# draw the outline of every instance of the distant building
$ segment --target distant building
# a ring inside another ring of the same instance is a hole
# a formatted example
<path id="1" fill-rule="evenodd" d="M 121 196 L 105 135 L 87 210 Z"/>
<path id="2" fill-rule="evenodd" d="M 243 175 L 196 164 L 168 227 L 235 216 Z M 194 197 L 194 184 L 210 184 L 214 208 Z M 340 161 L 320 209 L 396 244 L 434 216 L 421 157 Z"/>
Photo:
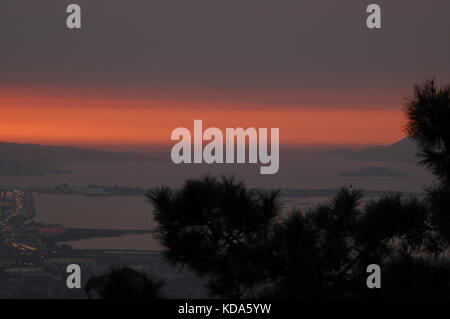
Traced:
<path id="1" fill-rule="evenodd" d="M 31 219 L 35 214 L 35 208 L 34 199 L 32 193 L 24 191 L 19 189 L 7 188 L 0 188 L 0 218 L 3 220 L 8 219 L 11 223 L 11 219 L 20 219 L 22 222 Z"/>

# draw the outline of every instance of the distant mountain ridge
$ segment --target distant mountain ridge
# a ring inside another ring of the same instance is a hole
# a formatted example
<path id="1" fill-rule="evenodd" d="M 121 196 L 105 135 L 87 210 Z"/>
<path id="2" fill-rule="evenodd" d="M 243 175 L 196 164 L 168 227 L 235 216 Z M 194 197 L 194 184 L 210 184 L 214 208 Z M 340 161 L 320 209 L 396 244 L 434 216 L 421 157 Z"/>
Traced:
<path id="1" fill-rule="evenodd" d="M 47 146 L 35 144 L 21 144 L 0 142 L 0 177 L 5 176 L 40 176 L 50 174 L 58 174 L 71 173 L 63 168 L 62 164 L 72 162 L 138 162 L 154 160 L 160 159 L 156 157 L 151 157 L 144 154 L 129 152 L 114 152 L 72 147 L 56 146 Z"/>
<path id="2" fill-rule="evenodd" d="M 47 146 L 36 144 L 24 144 L 0 142 L 0 160 L 27 160 L 53 162 L 77 162 L 84 161 L 92 162 L 131 161 L 146 161 L 152 159 L 144 154 L 129 152 L 114 152 L 90 149 L 61 146 Z"/>
<path id="3" fill-rule="evenodd" d="M 361 150 L 354 150 L 347 148 L 340 148 L 330 151 L 314 152 L 314 154 L 325 156 L 337 156 L 349 160 L 365 161 L 384 162 L 401 162 L 416 163 L 420 160 L 417 155 L 419 151 L 414 141 L 411 138 L 407 137 L 388 146 L 373 146 L 367 147 Z"/>
<path id="4" fill-rule="evenodd" d="M 0 176 L 39 176 L 49 174 L 56 174 L 69 173 L 69 171 L 65 170 L 62 164 L 72 162 L 135 162 L 168 160 L 162 156 L 149 156 L 143 153 L 127 152 L 114 152 L 83 148 L 60 146 L 47 146 L 35 144 L 24 144 L 0 142 Z M 420 160 L 417 156 L 418 149 L 413 141 L 409 138 L 405 138 L 395 143 L 387 146 L 373 146 L 357 151 L 343 148 L 327 151 L 314 151 L 310 153 L 320 157 L 331 156 L 342 158 L 346 160 L 382 162 L 405 162 L 415 164 Z"/>
<path id="5" fill-rule="evenodd" d="M 134 152 L 115 152 L 92 149 L 63 146 L 49 146 L 37 144 L 22 144 L 16 143 L 0 142 L 0 160 L 27 160 L 53 162 L 105 162 L 128 161 L 145 161 L 162 159 L 159 157 L 146 155 L 146 154 Z M 372 161 L 383 161 L 390 162 L 394 161 L 407 162 L 418 162 L 417 155 L 418 149 L 414 141 L 407 137 L 388 146 L 371 146 L 358 151 L 345 148 L 341 148 L 329 151 L 312 152 L 314 153 L 339 155 L 349 160 Z"/>
<path id="6" fill-rule="evenodd" d="M 411 138 L 407 137 L 393 144 L 386 146 L 376 146 L 368 147 L 360 151 L 352 151 L 345 155 L 346 160 L 347 159 L 353 160 L 368 161 L 401 162 L 418 162 L 417 152 L 419 151 L 414 141 Z"/>

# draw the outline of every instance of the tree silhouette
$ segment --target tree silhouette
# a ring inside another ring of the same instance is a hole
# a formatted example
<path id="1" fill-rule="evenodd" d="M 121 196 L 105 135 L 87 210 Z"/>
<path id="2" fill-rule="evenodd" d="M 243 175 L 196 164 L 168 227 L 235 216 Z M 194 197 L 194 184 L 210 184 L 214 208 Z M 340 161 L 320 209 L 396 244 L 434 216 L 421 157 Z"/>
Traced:
<path id="1" fill-rule="evenodd" d="M 154 207 L 160 241 L 165 248 L 164 257 L 174 264 L 185 264 L 207 279 L 212 296 L 229 297 L 319 298 L 419 298 L 450 297 L 450 263 L 446 257 L 450 244 L 450 86 L 436 87 L 432 80 L 414 88 L 414 96 L 404 109 L 409 119 L 405 129 L 418 144 L 423 164 L 438 177 L 439 183 L 426 188 L 426 196 L 422 199 L 405 197 L 401 194 L 391 194 L 364 202 L 362 191 L 343 187 L 330 202 L 303 211 L 293 210 L 287 215 L 282 213 L 278 192 L 260 193 L 247 189 L 243 183 L 233 178 L 218 179 L 211 177 L 189 180 L 177 191 L 164 187 L 151 192 L 147 196 Z M 370 289 L 366 286 L 367 268 L 371 264 L 381 265 L 384 280 L 382 289 Z"/>
<path id="2" fill-rule="evenodd" d="M 420 150 L 421 164 L 429 168 L 438 179 L 439 183 L 425 188 L 427 195 L 425 200 L 429 210 L 429 226 L 430 230 L 427 237 L 429 249 L 436 255 L 445 252 L 450 247 L 450 85 L 443 85 L 439 87 L 435 84 L 434 80 L 427 80 L 424 84 L 415 86 L 414 91 L 414 97 L 407 103 L 405 111 L 408 121 L 405 129 L 408 133 L 417 143 Z"/>
<path id="3" fill-rule="evenodd" d="M 148 194 L 148 198 L 155 208 L 155 218 L 159 225 L 159 234 L 161 242 L 167 249 L 164 253 L 165 258 L 173 263 L 187 264 L 196 272 L 207 277 L 212 294 L 223 297 L 238 297 L 250 293 L 255 284 L 259 282 L 264 273 L 255 262 L 258 258 L 259 247 L 265 239 L 280 210 L 276 192 L 264 194 L 247 190 L 243 183 L 231 178 L 224 178 L 220 180 L 210 177 L 206 177 L 199 180 L 187 180 L 182 189 L 176 192 L 164 187 L 153 191 Z"/>
<path id="4" fill-rule="evenodd" d="M 289 215 L 283 216 L 280 211 L 278 193 L 262 194 L 247 190 L 243 184 L 233 179 L 205 177 L 197 180 L 189 180 L 178 192 L 163 187 L 147 195 L 156 209 L 155 216 L 160 225 L 159 234 L 161 241 L 166 248 L 164 255 L 168 260 L 176 264 L 187 264 L 200 275 L 207 278 L 212 296 L 224 297 L 319 298 L 383 297 L 428 296 L 434 295 L 433 284 L 450 298 L 450 290 L 446 291 L 443 287 L 450 287 L 450 276 L 440 276 L 450 269 L 448 262 L 441 258 L 438 263 L 416 257 L 431 255 L 430 240 L 432 233 L 429 211 L 425 201 L 413 198 L 406 198 L 399 194 L 389 194 L 379 199 L 362 203 L 362 191 L 343 187 L 330 202 L 304 211 L 293 210 Z M 374 263 L 381 265 L 384 276 L 390 281 L 381 291 L 371 291 L 366 287 L 367 266 Z M 407 278 L 415 278 L 406 289 L 400 289 Z M 396 278 L 396 274 L 404 266 L 405 274 Z M 422 277 L 421 271 L 426 271 L 427 276 Z"/>
<path id="5" fill-rule="evenodd" d="M 438 88 L 433 80 L 428 80 L 424 84 L 415 86 L 414 91 L 414 97 L 407 103 L 405 111 L 408 119 L 405 129 L 410 136 L 417 142 L 420 150 L 421 163 L 430 169 L 442 182 L 449 183 L 450 179 L 450 85 L 446 85 Z"/>
<path id="6" fill-rule="evenodd" d="M 137 271 L 127 267 L 123 267 L 119 268 L 114 268 L 104 275 L 91 277 L 85 285 L 84 289 L 90 299 L 97 297 L 104 299 L 160 299 L 162 285 L 160 282 L 149 279 L 146 274 Z"/>

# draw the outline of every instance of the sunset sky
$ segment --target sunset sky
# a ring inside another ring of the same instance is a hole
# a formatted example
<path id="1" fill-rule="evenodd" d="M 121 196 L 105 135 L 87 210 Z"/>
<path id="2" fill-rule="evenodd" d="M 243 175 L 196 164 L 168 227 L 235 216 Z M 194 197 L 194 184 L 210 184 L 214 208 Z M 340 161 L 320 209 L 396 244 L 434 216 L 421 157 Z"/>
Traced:
<path id="1" fill-rule="evenodd" d="M 232 127 L 279 127 L 281 132 L 281 143 L 288 146 L 303 145 L 360 145 L 389 143 L 401 138 L 402 113 L 394 109 L 348 109 L 344 108 L 325 110 L 314 108 L 265 107 L 257 110 L 253 105 L 242 105 L 234 103 L 218 103 L 182 101 L 160 101 L 123 99 L 119 100 L 86 98 L 82 99 L 46 98 L 10 96 L 0 96 L 0 104 L 10 106 L 3 109 L 0 119 L 0 135 L 3 140 L 24 143 L 39 143 L 65 145 L 128 145 L 165 144 L 170 143 L 170 134 L 173 129 L 180 126 L 192 129 L 194 119 L 202 119 L 205 128 L 212 126 L 221 128 Z"/>
<path id="2" fill-rule="evenodd" d="M 168 144 L 172 130 L 181 126 L 191 128 L 195 119 L 202 119 L 205 127 L 279 127 L 281 144 L 290 146 L 357 145 L 390 144 L 402 138 L 404 121 L 402 110 L 405 101 L 411 94 L 413 85 L 433 76 L 440 82 L 448 82 L 450 78 L 450 45 L 448 23 L 450 19 L 450 4 L 448 0 L 435 0 L 432 7 L 426 0 L 378 1 L 382 8 L 382 29 L 376 31 L 365 28 L 366 8 L 370 1 L 320 1 L 262 0 L 237 1 L 178 0 L 126 1 L 122 0 L 76 1 L 82 8 L 82 30 L 68 30 L 65 26 L 65 8 L 72 1 L 43 1 L 5 0 L 0 3 L 0 141 L 65 145 L 98 146 L 129 145 L 131 150 L 134 146 Z"/>

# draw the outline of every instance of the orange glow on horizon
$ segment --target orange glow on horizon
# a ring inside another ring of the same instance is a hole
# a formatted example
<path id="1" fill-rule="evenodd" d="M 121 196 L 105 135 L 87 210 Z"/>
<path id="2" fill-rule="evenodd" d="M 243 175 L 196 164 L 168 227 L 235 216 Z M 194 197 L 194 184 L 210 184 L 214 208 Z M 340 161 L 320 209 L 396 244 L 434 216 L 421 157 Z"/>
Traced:
<path id="1" fill-rule="evenodd" d="M 172 144 L 170 137 L 172 130 L 178 127 L 186 127 L 192 130 L 194 119 L 202 119 L 204 128 L 215 126 L 222 129 L 229 127 L 255 127 L 280 128 L 280 143 L 285 146 L 308 145 L 352 145 L 389 144 L 402 138 L 403 116 L 401 110 L 381 109 L 304 109 L 271 107 L 266 105 L 261 108 L 247 107 L 230 103 L 184 102 L 169 102 L 146 100 L 115 100 L 87 98 L 40 98 L 1 95 L 0 100 L 0 141 L 23 143 L 32 143 L 62 145 L 163 145 Z"/>

